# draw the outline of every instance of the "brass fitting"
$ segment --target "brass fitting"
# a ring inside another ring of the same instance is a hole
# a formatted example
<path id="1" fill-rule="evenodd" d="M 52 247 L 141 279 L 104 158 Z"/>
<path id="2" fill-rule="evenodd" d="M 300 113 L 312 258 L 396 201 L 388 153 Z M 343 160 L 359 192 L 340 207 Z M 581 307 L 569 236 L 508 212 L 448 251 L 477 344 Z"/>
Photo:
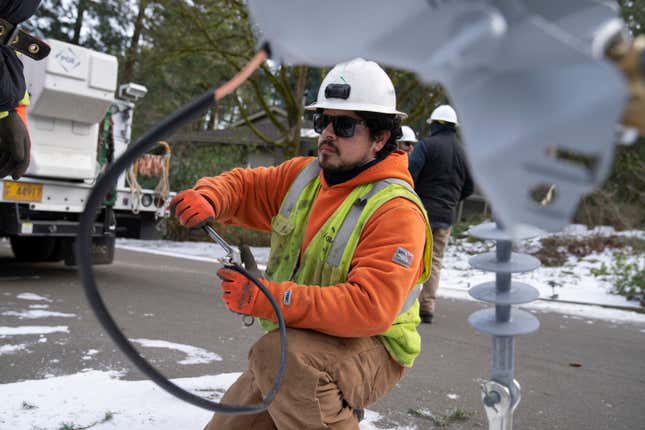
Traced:
<path id="1" fill-rule="evenodd" d="M 621 38 L 609 46 L 606 52 L 607 58 L 616 64 L 627 80 L 629 91 L 629 98 L 628 103 L 623 115 L 622 124 L 627 127 L 632 127 L 637 129 L 641 136 L 645 136 L 645 35 L 642 35 L 632 40 Z"/>

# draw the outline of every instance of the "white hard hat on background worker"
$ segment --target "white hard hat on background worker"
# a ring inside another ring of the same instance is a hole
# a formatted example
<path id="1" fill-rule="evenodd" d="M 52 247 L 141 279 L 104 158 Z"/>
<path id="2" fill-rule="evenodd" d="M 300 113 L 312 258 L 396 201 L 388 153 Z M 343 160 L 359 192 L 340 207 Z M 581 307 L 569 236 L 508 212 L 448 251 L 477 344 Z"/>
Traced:
<path id="1" fill-rule="evenodd" d="M 458 126 L 458 120 L 457 115 L 455 111 L 451 106 L 447 105 L 440 105 L 433 111 L 430 117 L 427 121 L 427 123 L 431 123 L 434 121 L 440 121 L 452 123 Z"/>
<path id="2" fill-rule="evenodd" d="M 415 143 L 419 142 L 414 131 L 411 127 L 407 126 L 403 126 L 401 127 L 402 131 L 402 137 L 397 141 L 401 142 L 402 141 Z"/>
<path id="3" fill-rule="evenodd" d="M 377 63 L 360 58 L 356 58 L 347 62 L 336 65 L 325 77 L 320 87 L 316 102 L 304 108 L 308 110 L 327 109 L 334 109 L 354 111 L 364 111 L 388 114 L 393 114 L 402 119 L 408 115 L 396 109 L 396 96 L 394 87 L 388 75 Z"/>
<path id="4" fill-rule="evenodd" d="M 398 145 L 399 149 L 407 153 L 411 153 L 416 143 L 418 143 L 418 140 L 414 131 L 411 127 L 407 126 L 401 126 L 402 133 L 402 137 L 397 140 Z"/>

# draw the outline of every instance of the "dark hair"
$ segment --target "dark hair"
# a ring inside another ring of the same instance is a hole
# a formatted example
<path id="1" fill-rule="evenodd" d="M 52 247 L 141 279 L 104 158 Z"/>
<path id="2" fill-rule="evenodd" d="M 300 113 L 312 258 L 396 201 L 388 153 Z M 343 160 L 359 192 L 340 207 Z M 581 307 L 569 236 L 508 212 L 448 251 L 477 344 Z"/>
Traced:
<path id="1" fill-rule="evenodd" d="M 376 155 L 377 159 L 382 160 L 398 148 L 397 141 L 402 137 L 401 120 L 393 114 L 388 114 L 364 111 L 354 111 L 358 116 L 365 121 L 370 133 L 370 137 L 373 141 L 382 131 L 390 131 L 391 134 L 388 140 L 381 150 Z"/>

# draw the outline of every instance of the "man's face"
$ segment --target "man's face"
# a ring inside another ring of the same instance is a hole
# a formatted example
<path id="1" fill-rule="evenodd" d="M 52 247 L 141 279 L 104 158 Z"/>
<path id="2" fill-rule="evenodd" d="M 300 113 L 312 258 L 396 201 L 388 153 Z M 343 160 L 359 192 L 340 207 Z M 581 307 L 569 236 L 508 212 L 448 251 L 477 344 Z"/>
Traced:
<path id="1" fill-rule="evenodd" d="M 389 131 L 381 132 L 373 141 L 370 137 L 370 131 L 364 123 L 360 122 L 356 126 L 353 136 L 349 137 L 338 137 L 334 131 L 333 123 L 329 123 L 323 130 L 318 139 L 318 160 L 323 170 L 328 173 L 348 171 L 360 166 L 376 158 L 376 153 L 381 150 L 391 135 Z M 361 122 L 361 119 L 355 112 L 351 111 L 331 109 L 325 109 L 322 115 L 331 116 L 347 116 L 355 119 Z"/>
<path id="2" fill-rule="evenodd" d="M 409 154 L 413 151 L 415 142 L 401 141 L 399 141 L 398 144 L 399 149 Z"/>

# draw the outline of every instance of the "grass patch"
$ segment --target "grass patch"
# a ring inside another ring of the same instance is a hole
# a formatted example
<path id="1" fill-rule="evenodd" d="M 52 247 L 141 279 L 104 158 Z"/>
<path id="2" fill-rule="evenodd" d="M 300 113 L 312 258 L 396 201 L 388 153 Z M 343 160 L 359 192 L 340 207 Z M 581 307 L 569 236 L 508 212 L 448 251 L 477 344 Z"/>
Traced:
<path id="1" fill-rule="evenodd" d="M 467 233 L 470 228 L 477 225 L 481 224 L 484 222 L 489 221 L 489 219 L 483 216 L 473 216 L 455 223 L 452 225 L 451 236 L 456 239 L 465 239 L 470 242 L 480 242 L 481 240 L 477 238 L 471 236 Z"/>
<path id="2" fill-rule="evenodd" d="M 636 254 L 641 254 L 645 253 L 645 240 L 635 237 L 627 237 L 615 235 L 607 236 L 596 235 L 584 237 L 580 237 L 564 235 L 555 235 L 540 239 L 541 248 L 532 254 L 540 260 L 545 267 L 559 267 L 565 264 L 569 254 L 581 258 L 588 256 L 594 253 L 600 253 L 606 250 L 614 250 L 624 252 L 629 251 Z"/>
<path id="3" fill-rule="evenodd" d="M 623 296 L 630 300 L 639 300 L 641 305 L 645 307 L 645 261 L 642 259 L 630 262 L 625 255 L 619 253 L 615 255 L 614 262 L 611 269 L 615 282 L 614 288 L 612 292 Z"/>
<path id="4" fill-rule="evenodd" d="M 23 401 L 22 404 L 22 409 L 26 410 L 30 410 L 38 408 L 37 407 L 37 406 L 32 404 L 25 401 Z"/>
<path id="5" fill-rule="evenodd" d="M 432 415 L 433 414 L 429 411 L 430 410 L 417 408 L 418 409 L 409 409 L 408 412 L 409 415 L 419 418 L 427 419 L 431 419 Z"/>
<path id="6" fill-rule="evenodd" d="M 590 271 L 591 274 L 597 277 L 604 276 L 609 276 L 610 272 L 607 266 L 604 262 L 602 262 L 600 267 L 598 268 L 591 268 Z"/>
<path id="7" fill-rule="evenodd" d="M 431 421 L 435 427 L 446 427 L 454 423 L 467 421 L 474 416 L 475 412 L 461 408 L 450 409 L 446 414 L 433 414 L 429 411 L 425 409 L 409 409 L 407 414 L 420 418 L 426 419 Z"/>
<path id="8" fill-rule="evenodd" d="M 102 419 L 95 422 L 86 426 L 77 426 L 73 423 L 69 422 L 63 422 L 57 430 L 84 430 L 89 429 L 97 425 L 110 421 L 114 418 L 114 413 L 110 411 L 107 411 Z"/>

